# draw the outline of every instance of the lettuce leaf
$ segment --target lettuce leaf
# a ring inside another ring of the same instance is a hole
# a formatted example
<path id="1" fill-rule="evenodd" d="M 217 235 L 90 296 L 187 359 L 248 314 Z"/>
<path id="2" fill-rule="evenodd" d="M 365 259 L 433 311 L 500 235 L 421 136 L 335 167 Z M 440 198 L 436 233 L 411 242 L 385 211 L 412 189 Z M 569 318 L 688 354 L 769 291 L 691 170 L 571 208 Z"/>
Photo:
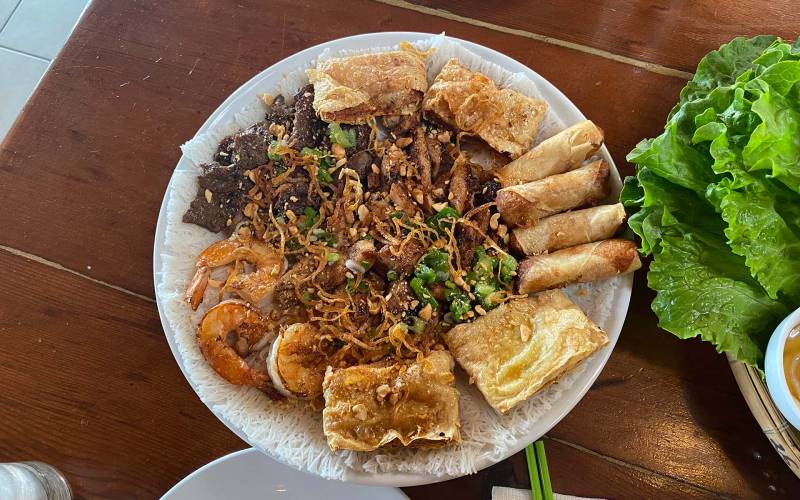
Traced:
<path id="1" fill-rule="evenodd" d="M 720 209 L 721 216 L 728 226 L 724 231 L 731 249 L 735 254 L 745 257 L 747 267 L 772 299 L 778 298 L 779 294 L 785 294 L 790 304 L 800 304 L 800 239 L 775 208 L 776 199 L 765 179 L 752 177 L 742 186 L 741 176 L 739 182 L 740 187 L 735 190 L 736 182 L 731 179 L 725 179 L 720 183 L 710 186 L 708 195 Z"/>
<path id="2" fill-rule="evenodd" d="M 682 238 L 666 237 L 662 242 L 662 250 L 652 261 L 648 275 L 648 286 L 657 292 L 651 307 L 659 319 L 659 326 L 683 339 L 697 337 L 712 343 L 718 351 L 730 353 L 736 359 L 754 366 L 761 364 L 771 331 L 788 311 L 783 304 L 769 299 L 762 289 L 748 279 L 744 263 L 727 249 L 721 239 L 718 245 L 710 245 L 689 234 Z"/>
<path id="3" fill-rule="evenodd" d="M 772 36 L 760 36 L 748 39 L 738 38 L 703 57 L 693 78 L 682 91 L 679 102 L 671 112 L 661 136 L 641 141 L 626 158 L 637 166 L 637 175 L 627 178 L 620 198 L 629 214 L 629 226 L 641 239 L 641 253 L 653 256 L 647 283 L 657 294 L 652 306 L 661 327 L 681 338 L 700 337 L 745 363 L 760 367 L 770 332 L 789 308 L 800 306 L 800 111 L 800 40 L 792 45 Z"/>
<path id="4" fill-rule="evenodd" d="M 742 153 L 744 162 L 749 170 L 766 170 L 795 192 L 800 193 L 800 113 L 796 108 L 798 102 L 792 103 L 778 93 L 770 91 L 768 86 L 766 91 L 752 104 L 752 111 L 760 117 L 761 123 L 756 127 Z"/>

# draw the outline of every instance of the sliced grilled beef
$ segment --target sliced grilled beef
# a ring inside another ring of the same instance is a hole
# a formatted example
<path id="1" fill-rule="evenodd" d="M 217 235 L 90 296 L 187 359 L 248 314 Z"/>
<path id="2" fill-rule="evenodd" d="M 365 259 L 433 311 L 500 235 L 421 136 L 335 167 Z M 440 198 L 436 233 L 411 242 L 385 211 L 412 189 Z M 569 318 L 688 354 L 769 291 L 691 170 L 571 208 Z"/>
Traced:
<path id="1" fill-rule="evenodd" d="M 289 146 L 299 150 L 305 147 L 313 148 L 317 146 L 323 138 L 327 136 L 326 132 L 326 124 L 318 118 L 313 108 L 314 92 L 313 85 L 309 84 L 300 89 L 295 98 L 294 108 L 295 110 L 292 131 L 289 140 Z"/>
<path id="2" fill-rule="evenodd" d="M 233 148 L 233 162 L 243 170 L 252 169 L 265 164 L 269 161 L 268 156 L 268 149 L 269 145 L 274 138 L 268 131 L 269 123 L 265 122 L 260 122 L 239 133 L 234 136 Z"/>
<path id="3" fill-rule="evenodd" d="M 266 117 L 267 122 L 273 123 L 283 126 L 286 133 L 291 133 L 294 119 L 294 107 L 287 104 L 283 95 L 279 95 L 274 100 Z"/>
<path id="4" fill-rule="evenodd" d="M 431 159 L 429 153 L 424 127 L 418 126 L 414 131 L 410 154 L 411 159 L 416 163 L 420 184 L 423 195 L 423 208 L 427 214 L 431 212 L 430 197 L 432 186 L 432 180 Z"/>
<path id="5" fill-rule="evenodd" d="M 368 177 L 371 172 L 371 164 L 374 162 L 373 157 L 369 151 L 361 150 L 349 157 L 345 166 L 355 171 L 359 176 L 362 182 L 362 184 L 368 182 Z"/>
<path id="6" fill-rule="evenodd" d="M 222 165 L 215 163 L 201 165 L 202 173 L 198 177 L 198 191 L 196 197 L 183 217 L 184 222 L 198 225 L 214 232 L 219 232 L 232 225 L 239 215 L 244 205 L 246 192 L 254 185 L 243 173 L 243 169 L 236 165 Z M 231 224 L 227 224 L 230 219 Z"/>
<path id="7" fill-rule="evenodd" d="M 474 250 L 476 246 L 482 245 L 484 239 L 480 232 L 474 228 L 464 224 L 460 224 L 457 230 L 458 245 L 462 267 L 467 268 L 471 267 L 474 256 Z M 471 217 L 471 221 L 485 234 L 488 229 L 491 212 L 488 206 L 482 208 Z"/>
<path id="8" fill-rule="evenodd" d="M 228 136 L 223 139 L 220 143 L 214 157 L 214 161 L 221 165 L 225 166 L 229 165 L 233 163 L 233 158 L 234 136 Z"/>
<path id="9" fill-rule="evenodd" d="M 392 184 L 389 193 L 389 198 L 394 204 L 397 209 L 403 212 L 411 218 L 416 213 L 416 206 L 413 201 L 406 188 L 403 184 L 397 182 Z"/>
<path id="10" fill-rule="evenodd" d="M 424 253 L 425 249 L 423 244 L 418 238 L 413 238 L 401 248 L 396 256 L 392 251 L 392 247 L 385 245 L 378 251 L 375 266 L 375 271 L 385 275 L 390 270 L 394 271 L 400 276 L 408 275 L 413 271 L 414 267 Z M 393 250 L 398 251 L 397 246 Z"/>
<path id="11" fill-rule="evenodd" d="M 472 174 L 471 169 L 468 165 L 462 163 L 454 167 L 450 180 L 449 188 L 450 192 L 450 205 L 463 214 L 473 207 L 473 197 L 478 188 L 478 182 L 476 177 Z"/>
<path id="12" fill-rule="evenodd" d="M 395 316 L 402 316 L 404 312 L 411 309 L 411 303 L 415 298 L 415 297 L 406 280 L 398 280 L 393 282 L 392 282 L 389 288 L 389 297 L 387 301 L 387 310 Z"/>

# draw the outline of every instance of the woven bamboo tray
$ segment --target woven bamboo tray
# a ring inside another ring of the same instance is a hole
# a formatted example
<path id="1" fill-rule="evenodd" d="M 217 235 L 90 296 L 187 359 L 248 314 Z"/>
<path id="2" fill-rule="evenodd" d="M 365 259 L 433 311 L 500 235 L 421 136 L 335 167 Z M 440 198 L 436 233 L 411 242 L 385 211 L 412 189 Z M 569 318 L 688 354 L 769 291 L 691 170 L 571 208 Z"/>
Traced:
<path id="1" fill-rule="evenodd" d="M 781 414 L 770 397 L 766 384 L 756 370 L 728 357 L 730 365 L 737 383 L 753 415 L 770 442 L 786 464 L 800 478 L 800 432 L 791 425 Z"/>

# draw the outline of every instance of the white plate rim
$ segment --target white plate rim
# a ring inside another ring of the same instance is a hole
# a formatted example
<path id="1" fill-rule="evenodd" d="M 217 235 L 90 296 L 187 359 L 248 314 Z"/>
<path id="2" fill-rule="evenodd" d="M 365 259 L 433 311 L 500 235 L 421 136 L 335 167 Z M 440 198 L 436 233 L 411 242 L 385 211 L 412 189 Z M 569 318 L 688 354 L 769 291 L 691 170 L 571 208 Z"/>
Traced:
<path id="1" fill-rule="evenodd" d="M 621 332 L 630 302 L 633 280 L 632 273 L 622 277 L 622 283 L 615 290 L 615 299 L 608 332 L 611 342 L 586 363 L 586 369 L 572 387 L 565 389 L 561 396 L 535 425 L 530 432 L 497 461 L 486 458 L 476 465 L 476 471 L 482 470 L 515 454 L 548 432 L 571 411 L 590 389 L 606 364 L 615 346 Z M 437 36 L 431 33 L 415 32 L 376 32 L 340 38 L 313 46 L 280 60 L 257 74 L 228 96 L 195 133 L 200 134 L 212 127 L 223 117 L 232 103 L 242 96 L 253 92 L 252 87 L 276 73 L 286 73 L 313 59 L 327 47 L 333 50 L 362 47 L 392 46 L 402 41 L 411 41 Z M 585 115 L 556 87 L 535 71 L 512 58 L 495 50 L 476 43 L 454 37 L 446 36 L 451 40 L 459 43 L 471 51 L 513 72 L 521 72 L 534 81 L 543 95 L 551 95 L 555 100 L 548 100 L 549 105 L 560 107 L 566 122 L 571 123 L 586 119 Z M 159 253 L 164 245 L 166 222 L 167 203 L 173 184 L 174 173 L 165 191 L 157 220 L 153 254 L 153 275 L 157 307 L 165 336 L 174 357 L 187 381 L 197 394 L 197 389 L 185 368 L 158 293 L 162 261 Z M 443 475 L 385 472 L 372 474 L 348 469 L 341 480 L 366 485 L 405 487 L 436 483 L 456 478 L 461 475 Z M 293 464 L 287 464 L 249 441 L 244 433 L 234 426 L 211 406 L 203 401 L 216 417 L 242 440 L 281 463 L 297 469 Z M 613 188 L 617 193 L 621 187 L 621 179 L 612 157 L 604 144 L 599 153 L 610 164 Z M 192 162 L 183 154 L 175 168 L 182 162 Z"/>
<path id="2" fill-rule="evenodd" d="M 174 495 L 178 495 L 182 489 L 186 487 L 191 483 L 218 466 L 232 460 L 247 458 L 252 455 L 255 456 L 263 456 L 272 461 L 278 466 L 283 467 L 287 467 L 286 465 L 265 454 L 254 448 L 246 448 L 217 458 L 193 471 L 176 483 L 166 492 L 161 496 L 161 500 L 170 500 Z M 387 496 L 392 496 L 394 500 L 409 499 L 401 490 L 395 488 L 375 486 L 367 486 L 372 489 L 379 490 Z M 317 476 L 314 476 L 309 479 L 319 481 L 322 479 Z M 305 474 L 309 474 L 303 471 L 299 471 Z M 362 487 L 359 485 L 353 487 Z"/>

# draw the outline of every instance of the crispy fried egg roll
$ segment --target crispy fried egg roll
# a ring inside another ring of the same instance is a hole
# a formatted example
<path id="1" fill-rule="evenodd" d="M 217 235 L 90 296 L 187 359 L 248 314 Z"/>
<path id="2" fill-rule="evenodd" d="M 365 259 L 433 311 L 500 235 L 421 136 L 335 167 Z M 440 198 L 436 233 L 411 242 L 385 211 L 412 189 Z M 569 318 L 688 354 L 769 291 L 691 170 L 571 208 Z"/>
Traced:
<path id="1" fill-rule="evenodd" d="M 499 191 L 496 198 L 497 207 L 504 221 L 511 226 L 530 227 L 540 219 L 581 206 L 594 205 L 609 196 L 610 192 L 609 176 L 610 172 L 608 164 L 603 160 L 598 160 L 575 170 L 561 174 L 554 175 L 534 182 L 504 188 Z"/>
<path id="2" fill-rule="evenodd" d="M 595 153 L 603 143 L 603 131 L 592 122 L 587 120 L 570 127 L 545 140 L 517 159 L 505 166 L 496 173 L 503 187 L 526 183 L 578 168 L 586 158 Z"/>
<path id="3" fill-rule="evenodd" d="M 530 228 L 514 228 L 510 241 L 512 248 L 518 252 L 527 255 L 537 255 L 577 245 L 611 238 L 616 232 L 625 220 L 626 215 L 623 205 L 619 203 L 612 205 L 605 205 L 558 214 L 542 219 Z"/>
<path id="4" fill-rule="evenodd" d="M 634 271 L 642 266 L 638 255 L 636 242 L 617 238 L 598 242 L 585 244 L 568 248 L 551 253 L 528 258 L 521 263 L 518 270 L 519 279 L 518 292 L 523 294 L 561 287 L 573 283 L 595 281 Z"/>

